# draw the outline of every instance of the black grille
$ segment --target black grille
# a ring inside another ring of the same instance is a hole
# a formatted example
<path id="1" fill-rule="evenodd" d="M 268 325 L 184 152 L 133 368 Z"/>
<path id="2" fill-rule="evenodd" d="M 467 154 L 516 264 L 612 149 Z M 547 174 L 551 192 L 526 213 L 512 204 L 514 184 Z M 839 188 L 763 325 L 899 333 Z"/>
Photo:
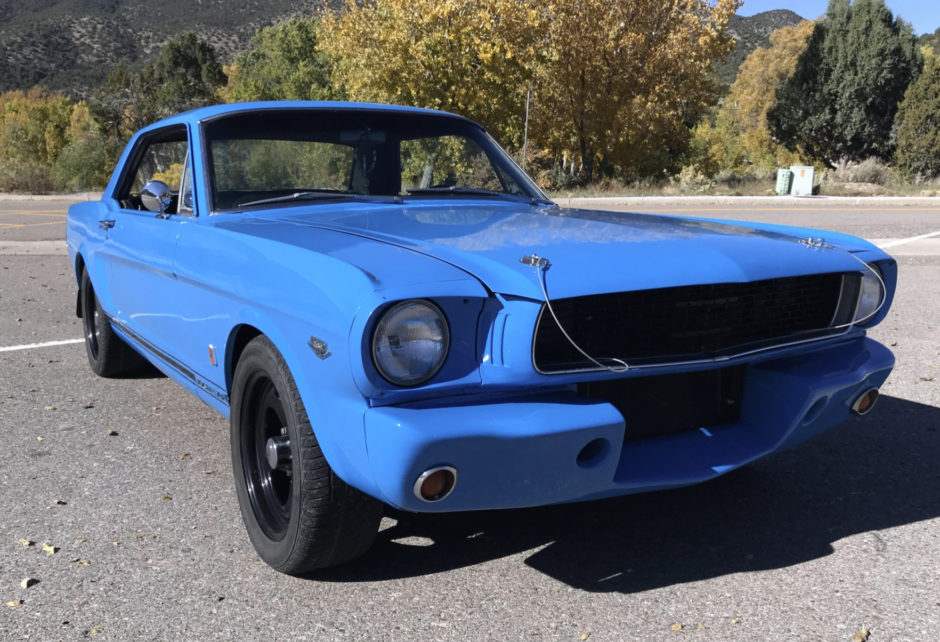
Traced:
<path id="1" fill-rule="evenodd" d="M 611 404 L 622 414 L 625 424 L 624 440 L 629 441 L 716 426 L 736 421 L 740 418 L 745 366 L 736 366 L 722 369 L 580 383 L 577 387 L 579 393 L 588 397 L 604 400 Z"/>
<path id="2" fill-rule="evenodd" d="M 817 337 L 840 331 L 831 327 L 850 320 L 853 305 L 839 305 L 844 275 L 831 273 L 739 283 L 724 283 L 605 294 L 552 301 L 552 307 L 567 332 L 581 348 L 599 361 L 616 357 L 633 366 L 668 361 L 710 358 L 770 346 L 787 340 Z M 554 372 L 596 367 L 576 350 L 562 334 L 553 318 L 543 306 L 534 341 L 534 364 L 540 372 Z M 846 278 L 847 285 L 854 279 Z"/>

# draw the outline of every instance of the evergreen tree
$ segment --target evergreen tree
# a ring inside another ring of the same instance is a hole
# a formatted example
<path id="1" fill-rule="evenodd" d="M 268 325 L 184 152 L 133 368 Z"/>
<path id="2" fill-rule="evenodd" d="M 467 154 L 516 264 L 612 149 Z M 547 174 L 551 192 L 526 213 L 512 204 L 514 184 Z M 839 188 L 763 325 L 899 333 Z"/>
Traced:
<path id="1" fill-rule="evenodd" d="M 130 72 L 123 61 L 109 74 L 106 84 L 96 91 L 89 103 L 90 112 L 105 133 L 122 142 L 140 128 L 162 118 L 190 109 L 219 102 L 218 91 L 225 83 L 226 77 L 213 48 L 208 42 L 201 40 L 192 32 L 184 32 L 164 44 L 155 62 L 138 73 Z"/>
<path id="2" fill-rule="evenodd" d="M 222 66 L 218 61 L 213 47 L 207 42 L 198 38 L 194 32 L 184 32 L 165 43 L 153 65 L 145 67 L 140 76 L 142 99 L 138 106 L 146 113 L 149 120 L 155 120 L 186 110 L 218 102 L 217 91 L 227 81 Z"/>
<path id="3" fill-rule="evenodd" d="M 896 158 L 898 166 L 908 176 L 932 177 L 940 175 L 940 57 L 927 49 L 925 53 L 925 65 L 922 73 L 916 81 L 910 85 L 898 110 L 895 123 L 897 135 L 897 149 Z"/>
<path id="4" fill-rule="evenodd" d="M 826 15 L 817 24 L 805 50 L 798 60 L 794 73 L 778 87 L 776 104 L 767 115 L 772 134 L 790 149 L 802 148 L 814 157 L 833 165 L 839 160 L 859 160 L 873 156 L 887 160 L 895 152 L 891 132 L 897 106 L 922 63 L 910 25 L 900 19 L 895 19 L 882 0 L 830 0 Z"/>

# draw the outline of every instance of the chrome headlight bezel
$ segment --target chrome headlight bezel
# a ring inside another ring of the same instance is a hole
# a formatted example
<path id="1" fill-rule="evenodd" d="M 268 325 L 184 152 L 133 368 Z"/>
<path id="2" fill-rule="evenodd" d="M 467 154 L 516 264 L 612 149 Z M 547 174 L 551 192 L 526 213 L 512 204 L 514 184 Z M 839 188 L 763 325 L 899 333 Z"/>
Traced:
<path id="1" fill-rule="evenodd" d="M 446 361 L 450 346 L 450 333 L 448 321 L 440 307 L 427 299 L 409 299 L 391 305 L 380 314 L 375 322 L 370 340 L 370 349 L 373 365 L 381 377 L 393 385 L 403 387 L 415 387 L 427 382 L 439 372 Z"/>
<path id="2" fill-rule="evenodd" d="M 866 263 L 867 270 L 862 273 L 858 293 L 858 297 L 852 322 L 853 325 L 862 325 L 876 315 L 884 303 L 887 295 L 883 277 L 876 264 Z"/>

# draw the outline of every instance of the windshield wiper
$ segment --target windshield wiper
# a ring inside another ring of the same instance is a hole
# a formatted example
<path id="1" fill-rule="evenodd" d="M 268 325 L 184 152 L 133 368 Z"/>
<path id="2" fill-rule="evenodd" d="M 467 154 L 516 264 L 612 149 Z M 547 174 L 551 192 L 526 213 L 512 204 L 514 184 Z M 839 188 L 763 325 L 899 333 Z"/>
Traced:
<path id="1" fill-rule="evenodd" d="M 296 201 L 335 199 L 339 198 L 342 199 L 376 201 L 385 201 L 385 198 L 347 192 L 340 190 L 329 189 L 323 188 L 324 189 L 307 190 L 285 195 L 256 200 L 245 203 L 239 203 L 236 207 L 245 207 L 266 204 L 280 203 Z"/>
<path id="2" fill-rule="evenodd" d="M 539 198 L 499 191 L 465 186 L 454 185 L 450 186 L 435 186 L 423 188 L 416 188 L 406 190 L 409 195 L 434 194 L 444 193 L 462 195 L 476 195 L 493 196 L 525 201 L 531 204 L 553 204 L 551 201 Z"/>
<path id="3" fill-rule="evenodd" d="M 477 195 L 513 196 L 505 192 L 465 186 L 451 185 L 449 186 L 436 186 L 410 189 L 406 190 L 409 195 L 447 193 Z"/>

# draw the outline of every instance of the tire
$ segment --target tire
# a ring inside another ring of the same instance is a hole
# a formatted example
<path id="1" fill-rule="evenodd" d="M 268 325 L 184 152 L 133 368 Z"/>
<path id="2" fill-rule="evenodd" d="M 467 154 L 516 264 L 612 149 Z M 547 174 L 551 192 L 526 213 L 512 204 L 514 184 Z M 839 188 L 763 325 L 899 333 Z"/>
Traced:
<path id="1" fill-rule="evenodd" d="M 250 539 L 259 556 L 271 567 L 286 574 L 297 575 L 349 561 L 364 554 L 374 541 L 383 512 L 383 504 L 348 485 L 335 475 L 322 453 L 293 379 L 283 358 L 268 338 L 259 335 L 245 347 L 234 372 L 230 422 L 234 479 L 241 513 Z M 269 442 L 277 454 L 272 468 L 268 458 Z"/>
<path id="2" fill-rule="evenodd" d="M 101 307 L 90 280 L 87 270 L 83 270 L 80 287 L 80 298 L 85 346 L 90 368 L 99 376 L 112 378 L 131 373 L 144 367 L 146 361 L 115 333 Z"/>

